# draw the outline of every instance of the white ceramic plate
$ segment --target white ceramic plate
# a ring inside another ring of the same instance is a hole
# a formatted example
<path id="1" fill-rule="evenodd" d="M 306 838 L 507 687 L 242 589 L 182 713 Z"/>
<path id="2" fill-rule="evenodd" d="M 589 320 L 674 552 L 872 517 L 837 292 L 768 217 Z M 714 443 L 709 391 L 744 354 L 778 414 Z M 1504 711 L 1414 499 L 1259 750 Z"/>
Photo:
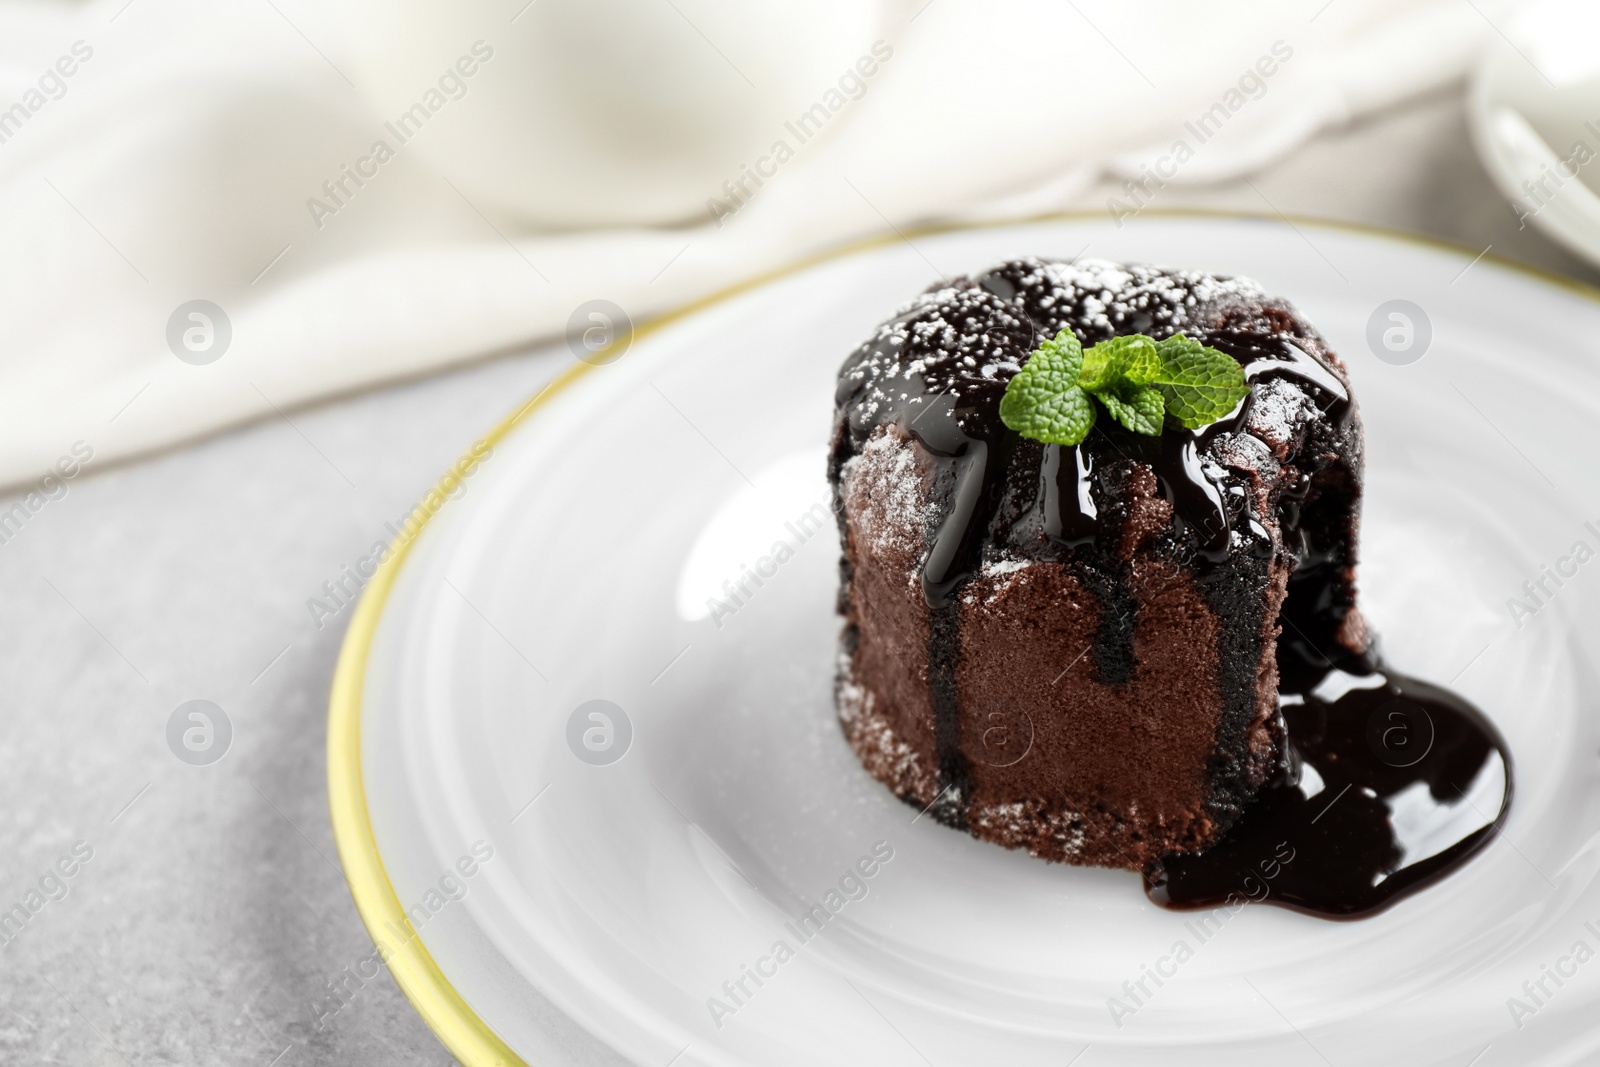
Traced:
<path id="1" fill-rule="evenodd" d="M 359 747 L 333 742 L 336 829 L 370 928 L 386 937 L 373 885 L 390 885 L 431 957 L 431 980 L 409 963 L 400 982 L 465 1062 L 705 1064 L 1164 1064 L 1186 1050 L 1204 1062 L 1454 1065 L 1590 1063 L 1600 1045 L 1600 763 L 1595 596 L 1600 560 L 1586 562 L 1518 625 L 1506 604 L 1582 541 L 1600 551 L 1600 473 L 1594 444 L 1600 395 L 1600 301 L 1471 254 L 1375 234 L 1282 221 L 1152 216 L 1118 228 L 1103 220 L 1065 220 L 919 236 L 835 258 L 714 303 L 640 338 L 622 360 L 573 377 L 506 433 L 362 609 L 342 664 L 334 733 L 359 727 Z M 1348 362 L 1369 435 L 1363 604 L 1396 668 L 1461 690 L 1496 721 L 1513 750 L 1518 791 L 1505 832 L 1454 876 L 1372 919 L 1340 924 L 1266 906 L 1247 906 L 1202 943 L 1190 915 L 1153 907 L 1134 873 L 1052 866 L 920 819 L 860 769 L 833 719 L 837 541 L 830 525 L 803 536 L 826 492 L 823 464 L 837 365 L 874 324 L 932 280 L 1021 254 L 1069 257 L 1089 255 L 1251 275 L 1298 304 Z M 632 726 L 624 757 L 604 766 L 577 757 L 568 720 L 589 700 L 614 702 Z M 1375 357 L 1368 322 L 1391 300 L 1406 300 L 1425 355 L 1405 365 Z M 1107 1003 L 1183 941 L 1193 955 L 1120 1020 Z M 745 564 L 770 574 L 735 613 L 708 617 L 706 603 Z M 790 924 L 841 882 L 856 896 L 804 943 Z M 460 1037 L 464 1018 L 505 1042 L 498 1054 Z M 768 975 L 735 1002 L 727 989 L 758 964 Z M 857 883 L 850 873 L 874 848 L 893 857 Z M 476 842 L 493 857 L 450 874 Z M 790 558 L 760 565 L 782 541 Z M 710 997 L 738 1010 L 714 1018 Z"/>

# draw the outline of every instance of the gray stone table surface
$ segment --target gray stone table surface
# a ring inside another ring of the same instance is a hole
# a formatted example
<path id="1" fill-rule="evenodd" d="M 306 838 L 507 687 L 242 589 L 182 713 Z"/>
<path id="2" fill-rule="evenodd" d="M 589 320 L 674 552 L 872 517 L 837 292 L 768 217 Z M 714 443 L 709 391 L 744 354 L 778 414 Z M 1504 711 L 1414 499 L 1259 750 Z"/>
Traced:
<path id="1" fill-rule="evenodd" d="M 38 891 L 44 905 L 0 947 L 0 1063 L 87 1065 L 389 1065 L 453 1063 L 385 972 L 320 1028 L 315 1007 L 344 966 L 372 951 L 339 869 L 327 815 L 324 760 L 326 695 L 348 611 L 317 627 L 305 602 L 380 539 L 462 449 L 572 358 L 548 347 L 297 411 L 138 464 L 90 466 L 0 549 L 0 910 Z M 1156 205 L 1316 215 L 1430 233 L 1597 283 L 1599 275 L 1516 221 L 1471 154 L 1458 91 L 1437 95 L 1320 139 L 1253 179 L 1201 190 L 1163 189 Z M 210 766 L 187 766 L 169 751 L 165 724 L 182 701 L 213 700 L 228 713 L 235 733 L 225 758 Z M 1102 208 L 1114 185 L 1084 195 L 1083 207 Z"/>

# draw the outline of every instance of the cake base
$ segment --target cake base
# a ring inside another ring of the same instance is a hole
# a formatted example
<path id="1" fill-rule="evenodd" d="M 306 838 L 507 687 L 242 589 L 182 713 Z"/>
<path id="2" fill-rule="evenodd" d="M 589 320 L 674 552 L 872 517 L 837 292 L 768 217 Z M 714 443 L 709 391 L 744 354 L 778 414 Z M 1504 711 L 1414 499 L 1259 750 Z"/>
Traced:
<path id="1" fill-rule="evenodd" d="M 908 805 L 950 827 L 967 831 L 972 836 L 1052 862 L 1146 871 L 1165 856 L 1202 849 L 1219 838 L 1225 829 L 1199 805 L 1187 818 L 1150 820 L 1134 805 L 1125 811 L 1114 810 L 1103 800 L 1031 797 L 1021 800 L 994 800 L 989 789 L 976 789 L 963 798 L 952 785 L 940 790 L 933 753 L 919 751 L 896 731 L 891 714 L 872 693 L 857 682 L 850 653 L 841 648 L 835 685 L 835 702 L 844 737 L 866 771 Z"/>

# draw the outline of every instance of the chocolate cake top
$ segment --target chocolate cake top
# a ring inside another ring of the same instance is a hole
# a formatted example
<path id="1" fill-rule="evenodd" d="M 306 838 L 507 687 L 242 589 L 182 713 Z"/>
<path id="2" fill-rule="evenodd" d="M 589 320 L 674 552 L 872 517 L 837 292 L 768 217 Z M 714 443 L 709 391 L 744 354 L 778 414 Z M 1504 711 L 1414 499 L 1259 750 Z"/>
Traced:
<path id="1" fill-rule="evenodd" d="M 906 407 L 929 404 L 939 396 L 957 401 L 950 409 L 968 433 L 985 431 L 982 421 L 995 421 L 1000 396 L 1034 349 L 1063 329 L 1070 329 L 1085 346 L 1116 336 L 1141 333 L 1159 340 L 1180 332 L 1233 355 L 1246 366 L 1264 359 L 1300 366 L 1299 380 L 1328 395 L 1311 399 L 1339 403 L 1349 399 L 1341 371 L 1318 336 L 1284 302 L 1271 300 L 1254 280 L 1095 260 L 1067 263 L 1028 258 L 1010 261 L 976 277 L 961 276 L 928 289 L 879 326 L 841 369 L 837 401 L 848 410 L 853 436 L 860 442 L 877 426 Z M 1280 390 L 1256 390 L 1258 405 L 1265 401 L 1278 444 L 1294 433 L 1298 404 Z M 1286 348 L 1290 344 L 1319 358 L 1304 360 Z"/>
<path id="2" fill-rule="evenodd" d="M 1307 562 L 1352 566 L 1353 530 L 1300 531 L 1299 507 L 1317 474 L 1332 465 L 1358 478 L 1361 435 L 1342 366 L 1315 331 L 1285 302 L 1269 297 L 1253 280 L 1097 260 L 1062 262 L 1027 257 L 934 285 L 880 325 L 840 368 L 831 476 L 837 486 L 842 468 L 880 428 L 890 425 L 951 466 L 951 480 L 937 495 L 934 529 L 922 580 L 931 604 L 948 596 L 987 561 L 1116 554 L 1119 491 L 1131 463 L 1151 467 L 1174 516 L 1170 547 L 1175 560 L 1218 564 L 1237 551 L 1270 556 L 1278 545 Z M 1194 431 L 1169 423 L 1159 437 L 1134 434 L 1102 417 L 1078 446 L 1049 445 L 1026 439 L 1004 425 L 998 411 L 1007 387 L 1040 345 L 1066 329 L 1084 346 L 1136 333 L 1160 341 L 1178 333 L 1238 360 L 1251 393 L 1229 416 Z"/>

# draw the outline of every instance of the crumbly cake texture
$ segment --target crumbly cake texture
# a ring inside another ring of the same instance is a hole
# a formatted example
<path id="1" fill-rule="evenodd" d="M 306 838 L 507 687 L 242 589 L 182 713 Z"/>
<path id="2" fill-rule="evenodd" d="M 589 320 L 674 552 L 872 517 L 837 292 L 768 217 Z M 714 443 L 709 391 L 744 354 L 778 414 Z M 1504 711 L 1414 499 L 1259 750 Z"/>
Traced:
<path id="1" fill-rule="evenodd" d="M 1284 761 L 1275 645 L 1285 624 L 1312 649 L 1361 651 L 1367 640 L 1353 598 L 1362 437 L 1342 364 L 1307 322 L 1250 280 L 1090 260 L 1071 264 L 1026 258 L 931 288 L 878 328 L 841 369 L 830 473 L 843 542 L 839 607 L 844 619 L 836 697 L 844 734 L 867 770 L 908 803 L 976 836 L 1057 861 L 1140 869 L 1167 853 L 1199 851 L 1219 837 Z M 1144 438 L 1101 422 L 1080 447 L 1047 446 L 1007 431 L 997 417 L 999 397 L 1035 347 L 1066 327 L 1085 345 L 1132 332 L 1160 339 L 1178 331 L 1239 358 L 1253 387 L 1240 412 L 1214 427 Z"/>

